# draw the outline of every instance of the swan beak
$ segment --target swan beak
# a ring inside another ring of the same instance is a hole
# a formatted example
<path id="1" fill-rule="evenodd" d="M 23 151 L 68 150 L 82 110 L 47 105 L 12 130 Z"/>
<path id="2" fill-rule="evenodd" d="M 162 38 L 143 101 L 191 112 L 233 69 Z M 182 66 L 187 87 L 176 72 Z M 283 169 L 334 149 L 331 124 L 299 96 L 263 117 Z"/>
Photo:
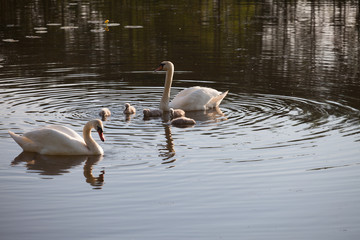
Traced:
<path id="1" fill-rule="evenodd" d="M 103 134 L 103 130 L 102 129 L 98 129 L 97 131 L 102 142 L 106 141 L 105 140 L 105 138 Z"/>
<path id="2" fill-rule="evenodd" d="M 154 72 L 163 70 L 163 66 L 165 65 L 161 64 L 154 70 Z"/>

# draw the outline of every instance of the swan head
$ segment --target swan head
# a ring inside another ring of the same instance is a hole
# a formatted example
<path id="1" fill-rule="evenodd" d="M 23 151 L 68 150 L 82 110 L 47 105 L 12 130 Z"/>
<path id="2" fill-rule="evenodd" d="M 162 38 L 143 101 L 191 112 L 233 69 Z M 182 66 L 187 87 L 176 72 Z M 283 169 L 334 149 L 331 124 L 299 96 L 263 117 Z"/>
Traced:
<path id="1" fill-rule="evenodd" d="M 159 66 L 153 71 L 159 71 L 163 70 L 166 71 L 172 69 L 174 69 L 174 66 L 172 62 L 168 61 L 164 61 L 160 63 Z"/>
<path id="2" fill-rule="evenodd" d="M 106 141 L 105 140 L 105 138 L 103 132 L 104 132 L 103 129 L 104 129 L 102 121 L 98 119 L 94 120 L 92 122 L 92 127 L 97 131 L 102 142 Z"/>
<path id="3" fill-rule="evenodd" d="M 124 107 L 125 105 L 125 109 L 127 109 L 131 106 L 130 105 L 129 103 L 125 103 Z"/>

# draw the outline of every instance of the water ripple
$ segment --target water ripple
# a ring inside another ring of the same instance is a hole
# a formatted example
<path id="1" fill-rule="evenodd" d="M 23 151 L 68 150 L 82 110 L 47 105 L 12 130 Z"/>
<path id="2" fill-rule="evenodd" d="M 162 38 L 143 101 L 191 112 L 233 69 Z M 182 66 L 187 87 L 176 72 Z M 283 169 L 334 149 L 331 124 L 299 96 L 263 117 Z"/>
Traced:
<path id="1" fill-rule="evenodd" d="M 339 103 L 324 100 L 320 101 L 287 96 L 260 94 L 240 94 L 230 93 L 223 102 L 220 108 L 209 111 L 186 112 L 187 116 L 195 119 L 198 123 L 194 128 L 180 129 L 167 125 L 168 118 L 144 120 L 142 116 L 142 108 L 157 108 L 162 92 L 162 87 L 129 87 L 119 85 L 99 91 L 99 83 L 91 82 L 70 83 L 66 82 L 54 84 L 40 79 L 28 79 L 21 85 L 25 88 L 12 87 L 15 81 L 18 85 L 19 79 L 7 79 L 4 84 L 9 88 L 4 95 L 1 103 L 8 116 L 0 126 L 2 133 L 9 126 L 19 133 L 31 129 L 34 125 L 45 124 L 61 124 L 73 126 L 80 133 L 84 123 L 93 118 L 99 118 L 98 112 L 101 107 L 108 107 L 112 112 L 112 117 L 105 122 L 105 132 L 108 140 L 103 146 L 108 157 L 122 161 L 123 166 L 154 166 L 154 157 L 162 159 L 162 163 L 171 166 L 181 158 L 187 158 L 193 154 L 193 150 L 199 151 L 204 159 L 227 159 L 223 162 L 252 162 L 282 158 L 292 158 L 296 155 L 309 156 L 326 151 L 324 146 L 343 144 L 344 150 L 359 142 L 359 111 Z M 129 102 L 137 108 L 137 114 L 127 119 L 122 113 L 125 102 Z M 181 89 L 173 88 L 173 96 Z M 348 139 L 339 144 L 339 137 Z M 45 88 L 38 87 L 45 84 Z M 303 149 L 300 154 L 298 148 Z"/>

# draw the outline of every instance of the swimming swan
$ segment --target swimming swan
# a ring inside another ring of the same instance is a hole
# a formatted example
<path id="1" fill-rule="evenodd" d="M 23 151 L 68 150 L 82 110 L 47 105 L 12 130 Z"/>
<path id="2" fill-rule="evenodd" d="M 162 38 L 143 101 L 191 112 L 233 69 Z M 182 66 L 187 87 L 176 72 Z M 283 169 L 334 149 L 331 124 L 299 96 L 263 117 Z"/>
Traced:
<path id="1" fill-rule="evenodd" d="M 163 95 L 160 104 L 160 109 L 164 111 L 169 111 L 170 108 L 181 109 L 185 111 L 204 110 L 210 109 L 219 106 L 224 97 L 227 95 L 228 91 L 222 93 L 214 89 L 205 87 L 200 87 L 198 86 L 185 89 L 178 93 L 173 100 L 169 104 L 170 91 L 172 83 L 174 71 L 174 65 L 169 61 L 163 61 L 158 67 L 155 71 L 165 70 L 166 72 L 165 83 Z"/>
<path id="2" fill-rule="evenodd" d="M 10 136 L 17 142 L 24 151 L 35 152 L 46 155 L 103 155 L 103 149 L 94 140 L 91 136 L 91 129 L 94 128 L 98 133 L 100 138 L 104 143 L 103 127 L 102 120 L 97 119 L 87 122 L 83 129 L 83 138 L 73 130 L 67 127 L 58 125 L 48 126 L 33 130 L 26 133 L 21 136 L 9 131 Z"/>

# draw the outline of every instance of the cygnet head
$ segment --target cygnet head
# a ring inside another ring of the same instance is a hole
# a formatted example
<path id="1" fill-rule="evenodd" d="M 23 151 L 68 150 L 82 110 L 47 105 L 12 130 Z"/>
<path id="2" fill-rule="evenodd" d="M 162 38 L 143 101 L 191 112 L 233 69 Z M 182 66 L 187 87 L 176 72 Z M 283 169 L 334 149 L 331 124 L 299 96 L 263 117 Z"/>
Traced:
<path id="1" fill-rule="evenodd" d="M 143 111 L 144 117 L 150 117 L 151 114 L 149 113 L 151 113 L 150 110 L 151 109 L 144 109 Z"/>
<path id="2" fill-rule="evenodd" d="M 129 103 L 125 103 L 124 107 L 125 105 L 125 109 L 127 109 L 131 106 L 130 105 Z"/>
<path id="3" fill-rule="evenodd" d="M 172 62 L 168 61 L 162 61 L 159 65 L 155 70 L 155 71 L 159 71 L 163 70 L 166 71 L 172 69 L 174 69 L 174 66 Z"/>

